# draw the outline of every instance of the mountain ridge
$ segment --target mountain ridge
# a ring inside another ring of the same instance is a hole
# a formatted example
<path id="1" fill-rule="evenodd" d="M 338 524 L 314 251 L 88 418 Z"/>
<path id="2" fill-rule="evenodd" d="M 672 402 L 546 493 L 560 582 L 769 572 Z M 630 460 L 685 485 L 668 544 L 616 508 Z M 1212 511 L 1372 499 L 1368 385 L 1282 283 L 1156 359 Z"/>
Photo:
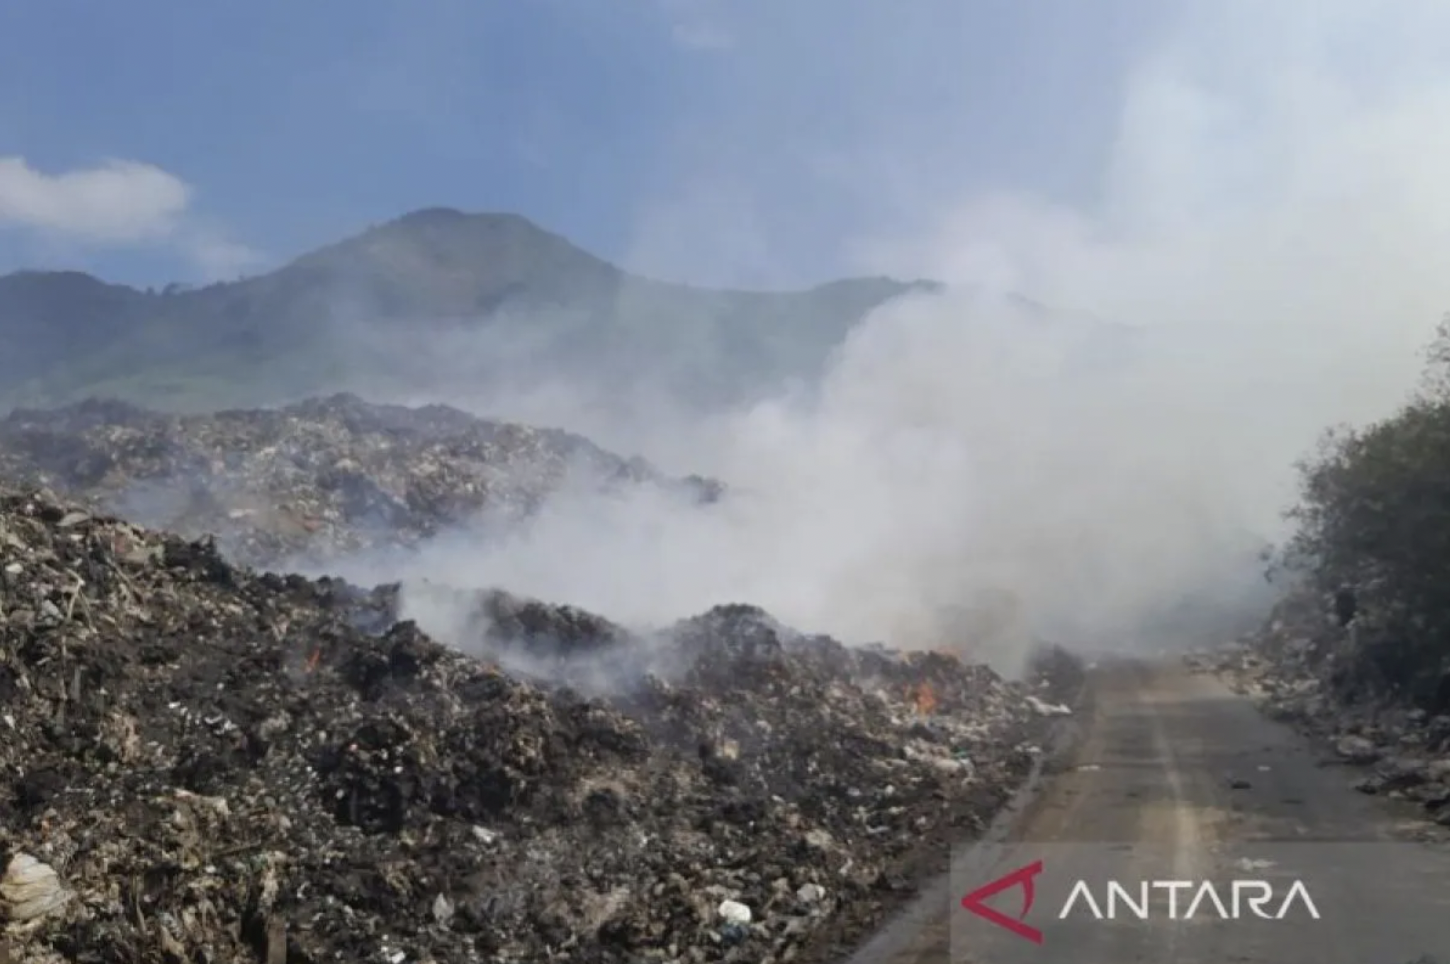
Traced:
<path id="1" fill-rule="evenodd" d="M 811 293 L 861 282 L 884 283 L 935 290 L 944 286 L 939 282 L 923 278 L 906 280 L 884 275 L 866 275 L 839 277 L 809 285 L 776 288 L 745 288 L 678 281 L 652 276 L 614 264 L 520 214 L 498 211 L 469 212 L 442 206 L 417 209 L 302 253 L 265 272 L 199 285 L 171 282 L 159 288 L 112 281 L 91 272 L 75 269 L 20 268 L 0 275 L 0 287 L 10 283 L 35 283 L 39 281 L 73 281 L 107 289 L 126 291 L 145 297 L 189 297 L 205 291 L 240 287 L 296 269 L 324 267 L 337 255 L 351 252 L 379 238 L 388 239 L 393 232 L 408 230 L 435 230 L 441 227 L 480 226 L 493 230 L 503 227 L 533 236 L 538 241 L 569 249 L 569 253 L 598 267 L 601 273 L 663 286 L 719 294 L 775 295 Z"/>
<path id="2" fill-rule="evenodd" d="M 849 329 L 879 304 L 911 291 L 936 290 L 935 282 L 869 278 L 840 279 L 796 291 L 749 291 L 695 286 L 634 275 L 518 214 L 423 208 L 305 253 L 270 272 L 195 288 L 138 289 L 74 271 L 20 271 L 0 277 L 0 339 L 17 348 L 0 357 L 0 411 L 19 405 L 55 405 L 99 395 L 181 412 L 266 404 L 307 395 L 366 388 L 396 394 L 436 387 L 438 366 L 463 383 L 492 383 L 519 375 L 520 356 L 529 355 L 529 368 L 602 388 L 668 373 L 669 391 L 683 389 L 703 405 L 746 398 L 766 383 L 811 376 Z M 447 344 L 436 360 L 398 358 L 426 351 L 429 344 Z"/>
<path id="3" fill-rule="evenodd" d="M 705 287 L 635 275 L 517 214 L 436 207 L 414 211 L 310 251 L 267 273 L 195 288 L 138 289 L 74 271 L 19 271 L 0 277 L 1 413 L 16 407 L 57 407 L 90 398 L 108 398 L 181 414 L 272 406 L 349 391 L 379 402 L 463 399 L 492 415 L 526 417 L 492 407 L 547 391 L 566 392 L 577 406 L 618 411 L 663 403 L 702 412 L 751 404 L 788 388 L 816 385 L 835 352 L 861 320 L 886 303 L 910 294 L 945 292 L 941 282 L 874 277 L 837 278 L 808 288 L 768 291 Z M 1025 325 L 1069 323 L 1109 336 L 1119 327 L 1013 296 Z M 1096 338 L 1114 355 L 1113 337 Z"/>

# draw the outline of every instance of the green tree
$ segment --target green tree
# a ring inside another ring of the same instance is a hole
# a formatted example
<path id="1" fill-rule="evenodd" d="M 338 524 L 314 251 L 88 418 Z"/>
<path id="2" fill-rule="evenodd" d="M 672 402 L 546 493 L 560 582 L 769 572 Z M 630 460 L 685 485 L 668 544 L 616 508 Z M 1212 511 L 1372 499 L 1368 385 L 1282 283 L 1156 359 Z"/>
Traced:
<path id="1" fill-rule="evenodd" d="M 1426 352 L 1427 362 L 1422 382 L 1406 405 L 1393 416 L 1362 428 L 1338 427 L 1326 433 L 1315 455 L 1300 464 L 1300 499 L 1290 515 L 1297 527 L 1285 558 L 1320 592 L 1351 585 L 1359 598 L 1362 625 L 1350 657 L 1354 674 L 1402 697 L 1438 709 L 1450 708 L 1450 687 L 1444 686 L 1450 664 L 1450 323 L 1443 321 Z"/>

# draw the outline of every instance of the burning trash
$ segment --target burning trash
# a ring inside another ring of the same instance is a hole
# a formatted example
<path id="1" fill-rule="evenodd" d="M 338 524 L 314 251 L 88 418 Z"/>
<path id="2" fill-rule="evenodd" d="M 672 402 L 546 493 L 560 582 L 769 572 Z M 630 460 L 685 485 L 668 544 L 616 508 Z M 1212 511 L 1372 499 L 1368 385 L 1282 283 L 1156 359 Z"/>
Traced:
<path id="1" fill-rule="evenodd" d="M 910 689 L 910 701 L 916 713 L 922 716 L 932 715 L 936 710 L 938 703 L 935 693 L 930 683 L 925 680 Z"/>
<path id="2" fill-rule="evenodd" d="M 280 411 L 177 420 L 128 410 L 18 414 L 0 425 L 0 465 L 86 497 L 81 503 L 39 488 L 0 488 L 0 855 L 9 855 L 8 913 L 28 917 L 24 933 L 9 935 L 9 964 L 75 960 L 373 960 L 534 962 L 548 959 L 823 962 L 833 948 L 872 929 L 909 896 L 913 869 L 958 841 L 962 826 L 982 826 L 1028 772 L 1047 720 L 1028 699 L 1069 698 L 943 654 L 878 652 L 792 631 L 753 606 L 721 606 L 644 639 L 587 612 L 492 591 L 474 594 L 479 631 L 440 641 L 401 615 L 399 590 L 261 571 L 236 563 L 358 530 L 360 481 L 323 485 L 352 461 L 388 498 L 371 506 L 410 505 L 378 538 L 412 537 L 455 510 L 472 472 L 466 451 L 546 452 L 561 444 L 555 436 L 490 435 L 462 413 L 393 411 L 332 399 Z M 219 459 L 242 488 L 211 481 L 215 507 L 199 495 L 180 518 L 193 534 L 231 518 L 218 541 L 159 531 L 105 512 L 106 497 L 142 479 L 180 479 Z M 325 523 L 315 531 L 233 511 L 241 490 Z"/>

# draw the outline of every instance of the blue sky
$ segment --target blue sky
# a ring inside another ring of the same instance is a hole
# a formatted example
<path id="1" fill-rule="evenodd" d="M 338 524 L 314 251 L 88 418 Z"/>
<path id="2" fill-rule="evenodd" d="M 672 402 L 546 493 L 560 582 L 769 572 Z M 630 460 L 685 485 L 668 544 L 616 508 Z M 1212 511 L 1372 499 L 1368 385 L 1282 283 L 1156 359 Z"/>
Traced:
<path id="1" fill-rule="evenodd" d="M 863 269 L 852 245 L 882 232 L 910 229 L 960 193 L 1010 187 L 1061 203 L 1092 204 L 1112 144 L 1129 56 L 1154 28 L 1159 5 L 1145 0 L 909 0 L 381 0 L 185 3 L 180 0 L 50 0 L 0 4 L 0 269 L 75 267 L 137 285 L 257 272 L 373 224 L 426 205 L 519 212 L 612 259 L 650 273 L 712 283 L 797 285 Z"/>

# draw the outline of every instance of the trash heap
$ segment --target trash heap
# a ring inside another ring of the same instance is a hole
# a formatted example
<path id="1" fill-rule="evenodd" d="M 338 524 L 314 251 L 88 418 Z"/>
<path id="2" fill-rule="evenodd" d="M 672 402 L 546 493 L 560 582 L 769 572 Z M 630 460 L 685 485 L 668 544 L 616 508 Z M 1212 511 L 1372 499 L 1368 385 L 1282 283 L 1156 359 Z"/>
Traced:
<path id="1" fill-rule="evenodd" d="M 253 571 L 227 562 L 214 541 L 189 541 L 107 516 L 42 490 L 0 489 L 0 959 L 9 963 L 210 961 L 309 962 L 806 962 L 879 924 L 923 867 L 945 866 L 948 845 L 983 825 L 1030 769 L 1055 707 L 1075 675 L 1060 653 L 1047 679 L 1018 685 L 947 655 L 874 653 L 791 633 L 753 607 L 721 607 L 651 638 L 637 638 L 589 614 L 496 594 L 480 596 L 492 629 L 473 654 L 442 645 L 396 615 L 397 592 Z M 637 671 L 617 674 L 606 691 L 569 685 L 571 668 L 606 656 Z M 533 679 L 499 668 L 523 652 L 534 656 Z"/>
<path id="2" fill-rule="evenodd" d="M 1221 675 L 1240 692 L 1256 699 L 1267 714 L 1324 742 L 1341 764 L 1359 769 L 1355 785 L 1361 792 L 1412 801 L 1422 806 L 1431 820 L 1450 827 L 1450 715 L 1414 706 L 1394 694 L 1370 685 L 1364 672 L 1363 638 L 1376 632 L 1372 614 L 1345 627 L 1335 616 L 1333 598 L 1302 590 L 1288 593 L 1262 628 L 1221 649 L 1192 655 L 1189 662 L 1201 671 Z"/>
<path id="3" fill-rule="evenodd" d="M 549 497 L 570 486 L 602 491 L 622 486 L 655 485 L 689 500 L 710 501 L 722 495 L 719 483 L 699 478 L 667 479 L 641 459 L 623 459 L 569 433 L 483 419 L 439 404 L 417 408 L 372 404 L 346 394 L 310 400 L 282 408 L 183 416 L 154 412 L 121 402 L 93 400 L 54 410 L 16 410 L 0 421 L 0 478 L 29 481 L 143 524 L 192 537 L 216 535 L 229 559 L 267 567 L 283 561 L 313 566 L 373 547 L 414 547 L 444 528 L 485 520 L 498 526 L 527 518 Z"/>

